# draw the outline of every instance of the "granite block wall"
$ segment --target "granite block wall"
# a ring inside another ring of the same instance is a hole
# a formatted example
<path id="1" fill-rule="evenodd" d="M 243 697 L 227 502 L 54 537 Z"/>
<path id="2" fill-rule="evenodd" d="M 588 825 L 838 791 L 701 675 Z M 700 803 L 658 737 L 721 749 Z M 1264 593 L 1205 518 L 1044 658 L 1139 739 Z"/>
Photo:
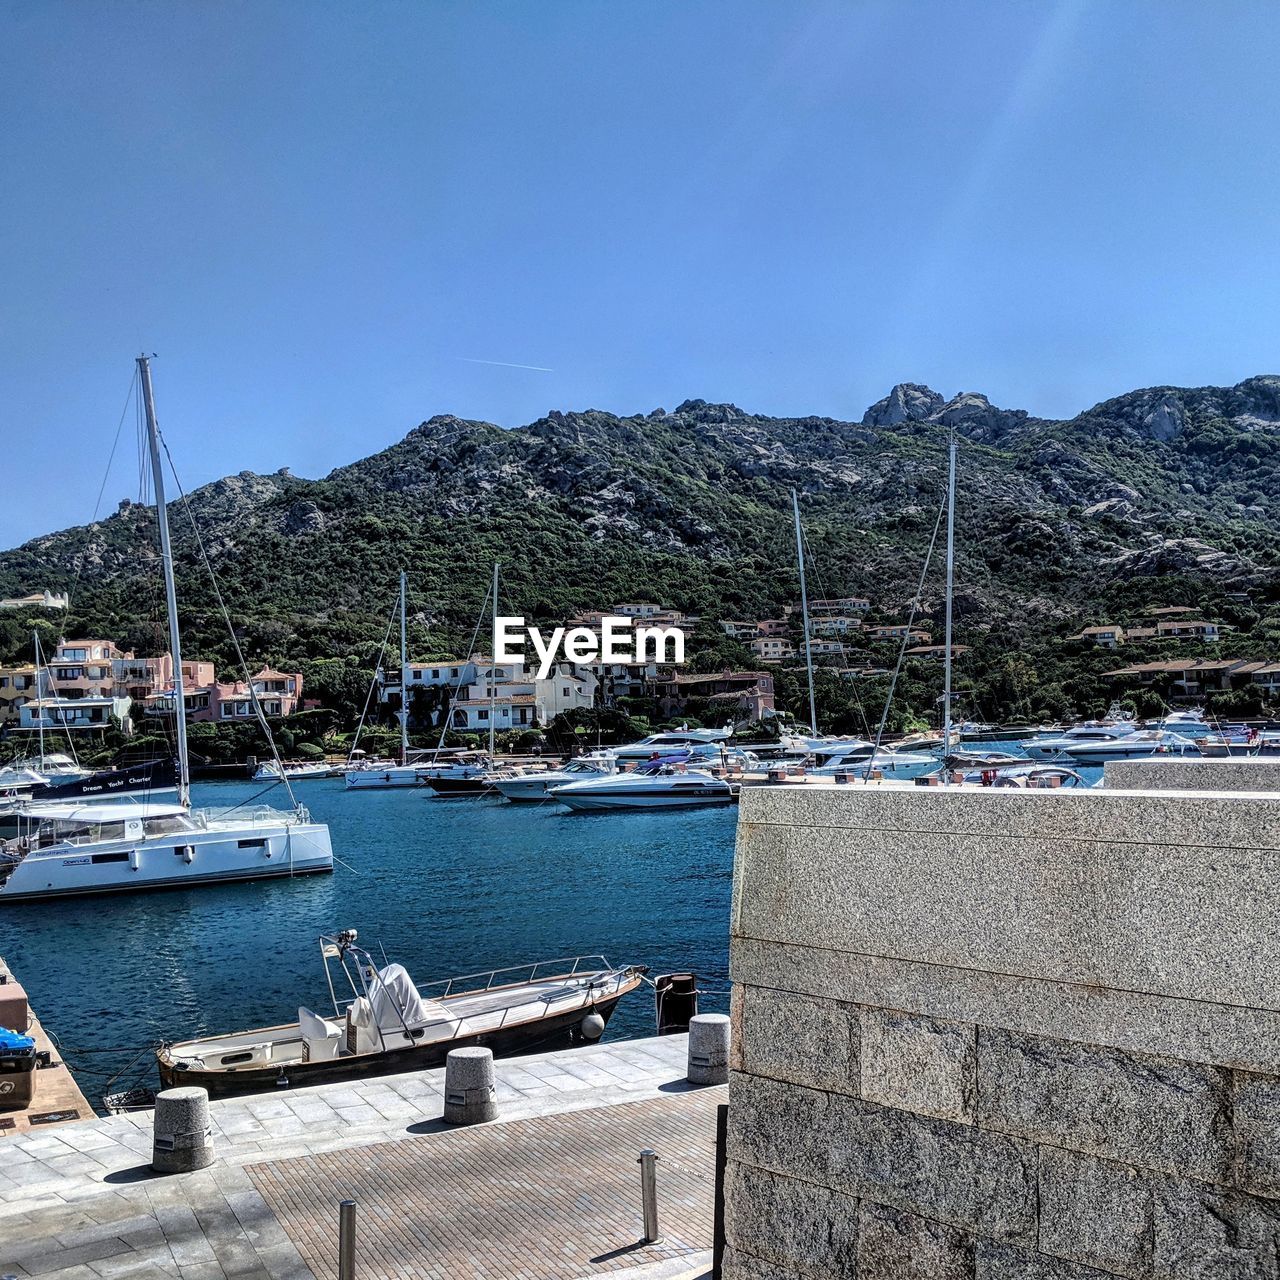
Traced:
<path id="1" fill-rule="evenodd" d="M 1280 1280 L 1280 795 L 1031 792 L 810 786 L 743 793 L 736 860 L 731 965 L 735 988 L 726 1206 L 727 1280 L 855 1277 L 859 1280 Z"/>
<path id="2" fill-rule="evenodd" d="M 1114 789 L 1209 790 L 1223 792 L 1257 791 L 1280 792 L 1280 756 L 1222 758 L 1158 758 L 1108 762 L 1104 770 L 1106 788 Z"/>

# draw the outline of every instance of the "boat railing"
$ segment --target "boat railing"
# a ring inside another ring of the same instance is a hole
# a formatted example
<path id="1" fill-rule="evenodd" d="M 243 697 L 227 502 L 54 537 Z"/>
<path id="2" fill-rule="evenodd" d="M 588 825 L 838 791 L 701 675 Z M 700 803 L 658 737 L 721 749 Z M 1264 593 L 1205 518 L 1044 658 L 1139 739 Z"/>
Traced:
<path id="1" fill-rule="evenodd" d="M 203 808 L 191 811 L 192 820 L 202 827 L 212 824 L 238 826 L 249 826 L 270 823 L 286 824 L 296 820 L 296 812 L 277 809 L 267 805 L 255 805 L 223 808 Z"/>
<path id="2" fill-rule="evenodd" d="M 435 999 L 442 999 L 454 993 L 455 987 L 470 992 L 511 985 L 531 983 L 551 977 L 570 977 L 589 972 L 612 971 L 613 967 L 603 955 L 565 957 L 452 977 L 422 984 L 419 989 L 424 993 L 430 991 Z"/>

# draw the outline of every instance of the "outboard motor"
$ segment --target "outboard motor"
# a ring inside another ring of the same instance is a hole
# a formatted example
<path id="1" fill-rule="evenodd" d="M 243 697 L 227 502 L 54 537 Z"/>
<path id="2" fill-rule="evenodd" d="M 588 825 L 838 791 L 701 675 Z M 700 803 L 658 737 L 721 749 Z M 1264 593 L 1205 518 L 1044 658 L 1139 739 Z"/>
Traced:
<path id="1" fill-rule="evenodd" d="M 658 976 L 654 982 L 657 1030 L 657 1035 L 677 1034 L 687 1032 L 691 1018 L 698 1013 L 698 992 L 696 975 L 692 973 L 675 973 Z"/>

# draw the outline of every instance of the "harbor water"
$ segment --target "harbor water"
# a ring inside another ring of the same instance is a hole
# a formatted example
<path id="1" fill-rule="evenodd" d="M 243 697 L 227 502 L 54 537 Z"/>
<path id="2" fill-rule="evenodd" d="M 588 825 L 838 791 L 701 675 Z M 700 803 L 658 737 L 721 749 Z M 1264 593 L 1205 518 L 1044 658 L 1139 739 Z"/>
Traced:
<path id="1" fill-rule="evenodd" d="M 113 1087 L 156 1083 L 149 1055 L 127 1070 L 140 1051 L 160 1040 L 292 1022 L 300 1004 L 328 1013 L 331 1007 L 317 943 L 318 934 L 354 926 L 373 955 L 404 964 L 418 982 L 549 958 L 602 953 L 614 964 L 648 964 L 652 974 L 692 969 L 708 991 L 726 992 L 730 894 L 736 809 L 574 815 L 555 805 L 514 805 L 495 798 L 439 799 L 426 788 L 347 792 L 340 779 L 300 782 L 294 789 L 317 821 L 329 823 L 335 855 L 341 860 L 333 875 L 0 907 L 0 951 L 24 984 L 47 1029 L 56 1036 L 86 1095 L 95 1101 L 114 1072 L 126 1071 Z M 196 784 L 193 804 L 224 808 L 251 800 L 287 807 L 285 791 L 248 782 Z M 622 1001 L 606 1032 L 609 1039 L 654 1033 L 653 993 L 643 988 Z M 707 995 L 703 1011 L 726 1011 L 727 997 Z"/>

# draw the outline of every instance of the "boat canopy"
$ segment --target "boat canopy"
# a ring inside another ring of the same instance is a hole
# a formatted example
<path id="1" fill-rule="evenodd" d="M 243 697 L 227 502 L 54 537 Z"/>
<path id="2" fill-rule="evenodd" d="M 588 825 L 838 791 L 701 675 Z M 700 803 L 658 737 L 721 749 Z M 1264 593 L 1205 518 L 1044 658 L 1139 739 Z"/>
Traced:
<path id="1" fill-rule="evenodd" d="M 398 1029 L 402 1026 L 417 1027 L 435 1023 L 445 1023 L 456 1021 L 445 1007 L 420 995 L 412 979 L 403 965 L 392 963 L 378 971 L 377 981 L 369 983 L 369 999 L 377 1028 L 384 1031 Z"/>
<path id="2" fill-rule="evenodd" d="M 23 818 L 39 820 L 50 820 L 80 824 L 98 824 L 179 816 L 184 816 L 188 812 L 184 806 L 175 802 L 165 803 L 133 803 L 123 798 L 115 802 L 79 805 L 31 804 L 20 810 Z"/>

